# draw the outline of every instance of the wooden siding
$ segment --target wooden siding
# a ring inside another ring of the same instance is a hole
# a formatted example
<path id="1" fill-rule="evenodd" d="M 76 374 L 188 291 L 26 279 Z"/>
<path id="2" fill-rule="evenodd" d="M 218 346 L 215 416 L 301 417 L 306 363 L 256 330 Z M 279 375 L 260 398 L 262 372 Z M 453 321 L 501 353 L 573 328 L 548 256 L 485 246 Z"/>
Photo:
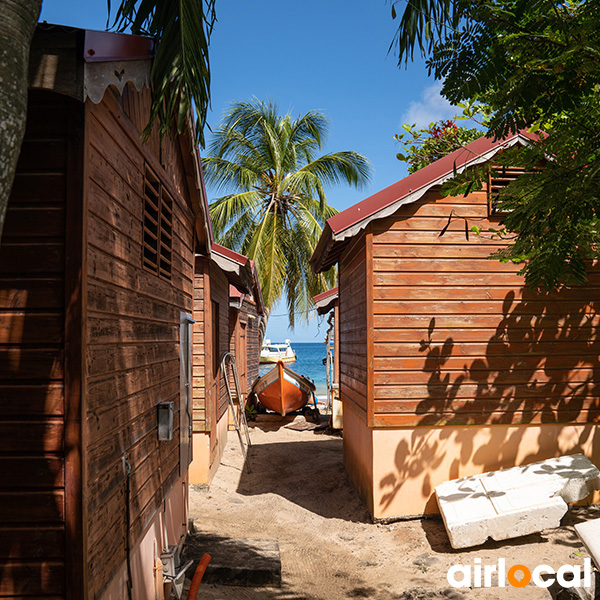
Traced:
<path id="1" fill-rule="evenodd" d="M 250 393 L 254 381 L 258 378 L 260 353 L 259 346 L 258 315 L 255 302 L 245 294 L 241 308 L 230 308 L 230 348 L 235 357 L 242 394 L 246 395 Z"/>
<path id="2" fill-rule="evenodd" d="M 179 325 L 181 312 L 193 313 L 193 214 L 189 205 L 178 146 L 167 137 L 162 142 L 174 164 L 167 174 L 149 146 L 142 147 L 138 131 L 148 112 L 147 94 L 128 94 L 126 104 L 109 89 L 101 104 L 86 104 L 87 177 L 85 182 L 88 207 L 86 228 L 87 232 L 87 398 L 85 432 L 87 443 L 87 474 L 88 560 L 90 597 L 98 597 L 125 560 L 126 516 L 125 479 L 122 459 L 126 453 L 131 466 L 130 543 L 135 544 L 179 476 L 179 396 L 180 390 Z M 146 164 L 150 166 L 174 198 L 172 277 L 170 283 L 142 268 L 143 178 Z M 173 399 L 175 410 L 175 429 L 172 442 L 157 442 L 156 403 Z M 126 116 L 123 105 L 132 119 Z"/>
<path id="3" fill-rule="evenodd" d="M 443 198 L 432 190 L 421 201 L 401 208 L 395 216 L 374 223 L 372 272 L 373 282 L 373 426 L 451 425 L 494 423 L 587 422 L 600 420 L 599 319 L 594 301 L 600 290 L 600 275 L 595 271 L 586 287 L 546 294 L 523 289 L 523 279 L 517 273 L 521 266 L 488 260 L 488 254 L 502 245 L 487 234 L 465 236 L 465 217 L 469 226 L 498 227 L 498 219 L 488 221 L 486 192 L 471 193 L 467 198 Z M 342 330 L 342 359 L 351 337 Z M 444 235 L 439 235 L 453 210 L 455 218 Z M 341 280 L 352 279 L 347 267 L 342 265 Z M 348 377 L 342 362 L 342 383 Z M 341 325 L 346 327 L 340 301 Z M 348 295 L 344 288 L 340 299 Z"/>
<path id="4" fill-rule="evenodd" d="M 194 310 L 193 317 L 196 322 L 193 326 L 193 364 L 192 368 L 193 398 L 193 432 L 198 433 L 210 430 L 210 417 L 207 412 L 207 390 L 206 382 L 210 374 L 211 362 L 207 358 L 210 341 L 210 286 L 208 268 L 209 258 L 197 256 L 195 260 L 194 287 Z"/>
<path id="5" fill-rule="evenodd" d="M 212 326 L 218 326 L 218 334 L 219 344 L 217 360 L 219 366 L 216 372 L 213 372 L 213 377 L 210 383 L 211 391 L 213 395 L 213 399 L 216 403 L 216 418 L 218 422 L 227 411 L 228 407 L 228 400 L 225 380 L 221 371 L 220 364 L 220 359 L 222 355 L 230 350 L 229 321 L 229 282 L 226 276 L 223 272 L 215 263 L 211 262 L 209 267 L 210 277 L 210 299 L 219 305 L 219 323 Z M 211 348 L 211 352 L 215 352 L 215 348 Z"/>
<path id="6" fill-rule="evenodd" d="M 259 318 L 256 303 L 246 295 L 241 308 L 241 312 L 247 324 L 245 329 L 246 345 L 246 368 L 247 394 L 251 391 L 252 385 L 259 375 L 259 361 L 260 357 L 259 336 Z"/>
<path id="7" fill-rule="evenodd" d="M 65 417 L 65 230 L 69 175 L 70 146 L 77 146 L 77 138 L 69 142 L 70 119 L 78 117 L 78 104 L 60 95 L 45 92 L 30 92 L 27 127 L 7 212 L 0 251 L 0 457 L 3 486 L 0 495 L 0 548 L 2 571 L 0 579 L 0 597 L 24 596 L 68 598 L 67 581 L 75 581 L 66 567 L 66 549 L 69 540 L 76 544 L 77 533 L 66 526 Z M 72 452 L 78 455 L 79 447 L 72 447 Z M 68 516 L 80 519 L 80 513 Z"/>
<path id="8" fill-rule="evenodd" d="M 225 383 L 220 367 L 220 357 L 230 349 L 229 300 L 229 283 L 225 274 L 216 264 L 205 257 L 197 256 L 194 278 L 194 317 L 196 321 L 193 330 L 193 433 L 210 432 L 211 440 L 210 445 L 212 457 L 216 456 L 217 446 L 217 423 L 227 410 L 228 404 Z M 218 315 L 213 315 L 214 305 L 218 306 Z M 218 348 L 214 343 L 218 338 Z M 218 317 L 219 323 L 213 322 Z"/>
<path id="9" fill-rule="evenodd" d="M 343 402 L 351 402 L 356 411 L 366 422 L 367 416 L 367 342 L 368 338 L 367 317 L 367 296 L 366 281 L 367 275 L 366 262 L 367 258 L 366 245 L 366 236 L 361 235 L 351 246 L 342 258 L 339 270 L 339 299 L 340 338 L 339 353 L 340 375 L 340 394 Z"/>

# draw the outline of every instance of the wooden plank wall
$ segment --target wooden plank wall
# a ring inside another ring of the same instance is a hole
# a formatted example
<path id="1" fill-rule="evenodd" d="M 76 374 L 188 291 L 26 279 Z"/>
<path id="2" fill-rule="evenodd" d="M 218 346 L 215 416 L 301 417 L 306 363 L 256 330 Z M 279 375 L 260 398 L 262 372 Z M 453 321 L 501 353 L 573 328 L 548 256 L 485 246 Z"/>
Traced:
<path id="1" fill-rule="evenodd" d="M 122 459 L 126 452 L 132 467 L 131 518 L 130 541 L 133 546 L 179 476 L 179 396 L 180 388 L 179 333 L 180 311 L 192 313 L 194 243 L 193 236 L 193 215 L 185 194 L 182 198 L 177 190 L 185 190 L 185 178 L 179 174 L 174 185 L 157 158 L 140 143 L 138 129 L 133 125 L 135 114 L 148 114 L 148 98 L 130 95 L 125 107 L 133 119 L 127 117 L 119 100 L 109 88 L 101 104 L 86 104 L 88 234 L 87 269 L 87 405 L 85 434 L 87 438 L 87 487 L 89 588 L 91 597 L 98 597 L 125 559 L 125 480 Z M 172 280 L 167 281 L 142 269 L 143 180 L 146 161 L 174 197 Z M 175 400 L 175 431 L 172 442 L 157 442 L 156 404 L 167 400 Z M 184 173 L 180 157 L 177 165 L 168 167 L 172 173 Z M 163 145 L 177 143 L 165 138 Z M 177 150 L 173 149 L 170 156 L 178 157 Z"/>
<path id="2" fill-rule="evenodd" d="M 192 370 L 193 392 L 193 433 L 208 432 L 210 424 L 206 401 L 207 397 L 207 381 L 210 376 L 210 361 L 207 355 L 211 338 L 210 305 L 210 285 L 208 269 L 209 258 L 197 256 L 195 260 L 196 266 L 194 276 L 194 310 L 193 317 L 196 322 L 193 326 L 193 365 Z"/>
<path id="3" fill-rule="evenodd" d="M 229 282 L 224 272 L 212 261 L 209 266 L 210 280 L 210 296 L 212 301 L 218 303 L 219 307 L 219 313 L 218 334 L 219 338 L 218 359 L 226 352 L 230 350 L 229 313 Z M 228 407 L 228 400 L 225 381 L 219 363 L 219 367 L 210 384 L 212 388 L 212 396 L 216 404 L 216 418 L 218 422 L 227 411 Z M 217 350 L 211 347 L 211 353 Z"/>
<path id="4" fill-rule="evenodd" d="M 63 96 L 31 91 L 28 110 L 27 128 L 7 213 L 0 250 L 0 471 L 2 475 L 0 498 L 0 597 L 25 596 L 65 598 L 65 460 L 64 445 L 65 237 L 68 155 L 68 119 L 74 103 Z"/>
<path id="5" fill-rule="evenodd" d="M 340 392 L 343 402 L 351 402 L 356 412 L 367 422 L 367 345 L 368 333 L 366 325 L 367 311 L 366 280 L 366 238 L 362 234 L 343 255 L 339 269 L 339 299 L 340 343 L 339 347 L 340 375 Z"/>
<path id="6" fill-rule="evenodd" d="M 242 324 L 243 316 L 240 310 L 231 306 L 229 309 L 229 350 L 234 355 L 238 377 L 241 389 L 241 393 L 244 394 L 246 385 L 246 364 L 244 351 L 245 349 L 245 330 L 242 335 Z M 231 390 L 235 394 L 235 382 L 233 372 L 229 372 Z M 233 416 L 229 419 L 233 422 Z M 243 343 L 244 349 L 241 348 Z"/>
<path id="7" fill-rule="evenodd" d="M 216 424 L 226 411 L 228 404 L 224 379 L 219 368 L 215 374 L 213 370 L 213 353 L 218 352 L 218 358 L 230 348 L 229 293 L 229 283 L 225 274 L 209 258 L 197 256 L 194 278 L 194 318 L 197 322 L 194 326 L 193 351 L 193 433 L 210 432 L 216 436 Z M 219 338 L 219 349 L 213 348 L 213 328 L 212 301 L 219 303 L 219 322 L 216 327 Z M 213 436 L 213 444 L 217 441 Z"/>
<path id="8" fill-rule="evenodd" d="M 374 426 L 563 422 L 587 422 L 599 420 L 600 348 L 599 323 L 595 301 L 600 290 L 600 276 L 595 271 L 586 287 L 549 294 L 522 289 L 523 280 L 517 273 L 521 266 L 487 260 L 488 254 L 502 245 L 488 235 L 465 237 L 465 224 L 498 228 L 498 219 L 487 220 L 486 192 L 471 193 L 467 198 L 442 198 L 437 191 L 430 191 L 420 202 L 401 208 L 395 217 L 373 223 L 374 334 Z M 453 210 L 456 218 L 443 236 L 439 235 Z M 342 331 L 342 350 L 349 337 Z M 347 378 L 346 365 L 342 365 L 342 381 Z M 341 305 L 341 325 L 346 327 Z"/>
<path id="9" fill-rule="evenodd" d="M 247 393 L 251 391 L 252 385 L 259 375 L 259 361 L 260 357 L 259 336 L 259 323 L 258 312 L 256 304 L 250 297 L 245 296 L 241 309 L 247 320 L 246 331 L 246 365 Z"/>

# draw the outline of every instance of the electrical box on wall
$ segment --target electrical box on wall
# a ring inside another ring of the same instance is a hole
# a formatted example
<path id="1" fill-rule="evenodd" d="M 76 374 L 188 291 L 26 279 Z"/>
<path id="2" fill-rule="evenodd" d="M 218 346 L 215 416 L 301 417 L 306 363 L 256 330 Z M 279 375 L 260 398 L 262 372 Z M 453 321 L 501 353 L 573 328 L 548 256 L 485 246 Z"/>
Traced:
<path id="1" fill-rule="evenodd" d="M 174 406 L 173 400 L 166 402 L 162 402 L 157 405 L 158 435 L 158 441 L 171 441 L 173 438 L 173 428 Z"/>

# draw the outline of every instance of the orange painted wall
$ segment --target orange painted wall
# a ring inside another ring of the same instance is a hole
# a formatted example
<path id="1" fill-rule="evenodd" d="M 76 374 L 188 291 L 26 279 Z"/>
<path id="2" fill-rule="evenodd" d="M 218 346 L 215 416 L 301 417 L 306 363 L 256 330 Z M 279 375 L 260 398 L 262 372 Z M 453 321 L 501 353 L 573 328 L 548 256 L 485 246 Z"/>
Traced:
<path id="1" fill-rule="evenodd" d="M 600 428 L 592 424 L 565 425 L 553 424 L 542 425 L 439 427 L 421 427 L 373 430 L 373 517 L 380 519 L 439 512 L 433 488 L 444 481 L 504 468 L 526 464 L 566 454 L 581 453 L 587 456 L 596 464 L 600 464 Z M 362 443 L 362 439 L 351 438 L 351 444 L 356 447 Z"/>

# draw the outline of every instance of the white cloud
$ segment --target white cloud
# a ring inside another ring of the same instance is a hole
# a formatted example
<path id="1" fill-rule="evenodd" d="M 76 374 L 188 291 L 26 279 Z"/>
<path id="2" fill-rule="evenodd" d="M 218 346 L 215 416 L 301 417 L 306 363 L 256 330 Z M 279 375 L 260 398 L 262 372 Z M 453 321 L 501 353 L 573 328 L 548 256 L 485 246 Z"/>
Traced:
<path id="1" fill-rule="evenodd" d="M 443 119 L 448 119 L 460 114 L 460 110 L 452 106 L 449 101 L 444 98 L 440 95 L 442 84 L 441 82 L 436 82 L 423 90 L 419 101 L 412 101 L 408 106 L 401 118 L 401 124 L 411 124 L 415 123 L 420 128 L 426 127 L 432 122 L 436 122 Z"/>

